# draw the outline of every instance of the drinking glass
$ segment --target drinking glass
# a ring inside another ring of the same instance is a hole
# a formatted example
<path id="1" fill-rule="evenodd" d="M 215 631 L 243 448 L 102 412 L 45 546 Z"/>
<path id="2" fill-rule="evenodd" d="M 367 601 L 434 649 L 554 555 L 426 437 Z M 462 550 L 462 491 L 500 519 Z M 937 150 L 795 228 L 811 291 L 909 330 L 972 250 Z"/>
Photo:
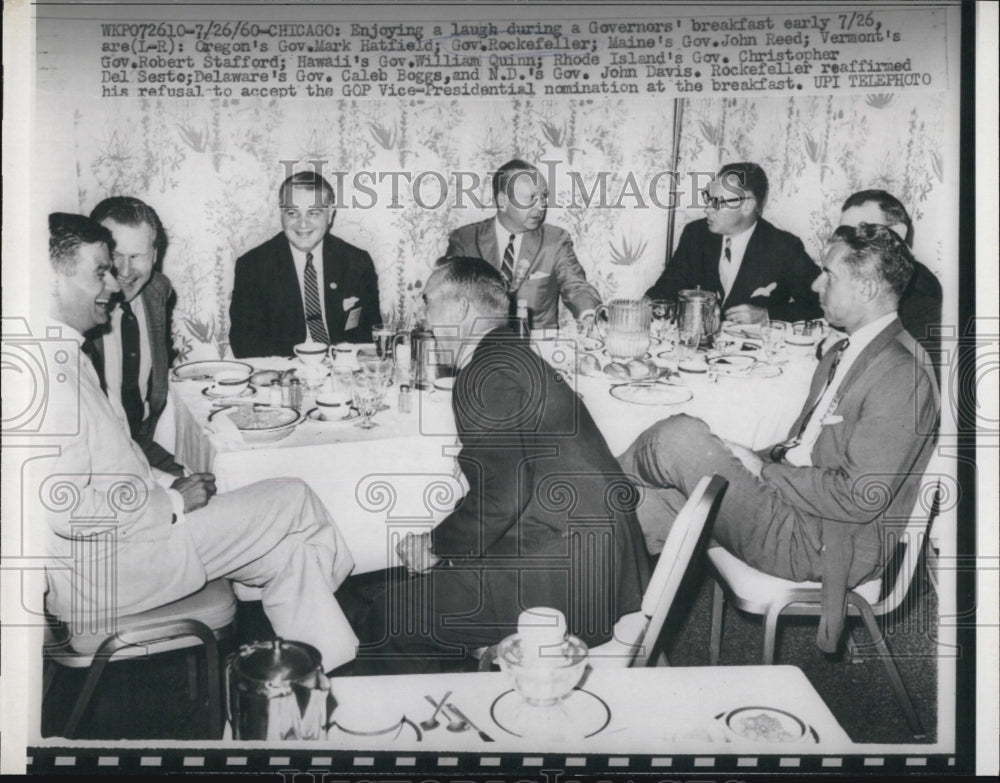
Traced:
<path id="1" fill-rule="evenodd" d="M 701 330 L 699 325 L 690 326 L 686 325 L 678 330 L 678 345 L 677 350 L 679 362 L 688 361 L 692 359 L 696 353 L 702 338 Z"/>
<path id="2" fill-rule="evenodd" d="M 652 303 L 652 309 L 651 332 L 652 336 L 658 339 L 663 340 L 671 327 L 676 325 L 676 303 L 671 300 L 654 300 Z"/>
<path id="3" fill-rule="evenodd" d="M 378 358 L 392 358 L 393 354 L 393 344 L 396 333 L 395 329 L 389 325 L 385 324 L 376 324 L 372 331 L 373 339 Z"/>
<path id="4" fill-rule="evenodd" d="M 371 420 L 379 408 L 384 391 L 384 386 L 376 377 L 362 374 L 355 381 L 352 392 L 354 403 L 362 418 L 354 425 L 368 430 L 377 424 Z"/>
<path id="5" fill-rule="evenodd" d="M 761 328 L 762 346 L 767 360 L 770 364 L 776 362 L 785 343 L 786 325 L 784 322 L 776 321 L 761 322 Z"/>

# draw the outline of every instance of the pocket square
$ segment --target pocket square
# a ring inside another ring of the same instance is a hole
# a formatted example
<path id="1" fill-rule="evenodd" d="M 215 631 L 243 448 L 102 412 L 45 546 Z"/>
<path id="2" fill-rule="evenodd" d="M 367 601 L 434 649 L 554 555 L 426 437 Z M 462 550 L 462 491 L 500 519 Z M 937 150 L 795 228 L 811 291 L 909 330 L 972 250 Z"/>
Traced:
<path id="1" fill-rule="evenodd" d="M 359 297 L 350 297 L 343 300 L 343 309 L 345 312 L 350 310 L 356 305 L 359 300 Z"/>
<path id="2" fill-rule="evenodd" d="M 776 288 L 778 282 L 773 282 L 767 286 L 758 288 L 752 293 L 750 298 L 763 297 L 768 297 Z"/>
<path id="3" fill-rule="evenodd" d="M 538 280 L 550 277 L 550 273 L 541 271 L 537 271 L 530 274 L 528 278 L 530 280 Z"/>

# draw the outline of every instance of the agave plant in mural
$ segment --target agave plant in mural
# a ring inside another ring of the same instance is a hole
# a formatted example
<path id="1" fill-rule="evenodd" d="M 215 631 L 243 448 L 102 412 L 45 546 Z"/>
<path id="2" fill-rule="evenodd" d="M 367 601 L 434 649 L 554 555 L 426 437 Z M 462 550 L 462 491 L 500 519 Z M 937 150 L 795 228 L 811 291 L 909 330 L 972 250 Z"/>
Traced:
<path id="1" fill-rule="evenodd" d="M 623 236 L 620 245 L 616 246 L 614 242 L 609 242 L 609 259 L 612 264 L 620 266 L 630 266 L 641 260 L 645 252 L 647 245 L 647 241 L 640 238 L 630 241 L 628 237 Z"/>

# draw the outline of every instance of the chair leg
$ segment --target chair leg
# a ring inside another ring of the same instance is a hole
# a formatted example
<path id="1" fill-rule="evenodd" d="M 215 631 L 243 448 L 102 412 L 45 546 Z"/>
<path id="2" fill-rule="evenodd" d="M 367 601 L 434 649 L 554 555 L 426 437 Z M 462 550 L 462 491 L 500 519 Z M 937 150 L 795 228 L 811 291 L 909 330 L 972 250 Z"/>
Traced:
<path id="1" fill-rule="evenodd" d="M 924 729 L 889 649 L 885 642 L 884 638 L 870 605 L 864 600 L 857 600 L 849 596 L 848 601 L 858 608 L 875 647 L 885 666 L 892 687 L 903 711 L 912 734 L 919 739 L 925 736 Z"/>
<path id="2" fill-rule="evenodd" d="M 210 738 L 216 739 L 221 738 L 224 728 L 223 724 L 221 698 L 221 688 L 218 644 L 213 635 L 211 640 L 205 639 L 204 644 L 207 665 L 208 713 Z"/>
<path id="3" fill-rule="evenodd" d="M 849 625 L 846 630 L 846 657 L 848 661 L 853 664 L 863 664 L 864 660 L 858 644 L 854 637 L 852 628 Z"/>
<path id="4" fill-rule="evenodd" d="M 781 611 L 785 607 L 780 607 L 773 605 L 769 607 L 764 619 L 763 657 L 762 661 L 764 665 L 774 665 L 776 645 L 777 627 Z"/>
<path id="5" fill-rule="evenodd" d="M 722 629 L 725 607 L 725 596 L 722 588 L 718 581 L 714 581 L 711 621 L 710 650 L 710 665 L 714 666 L 718 665 L 721 652 Z"/>
<path id="6" fill-rule="evenodd" d="M 104 670 L 116 650 L 125 645 L 118 645 L 106 651 L 107 641 L 95 654 L 82 689 L 76 701 L 65 726 L 63 734 L 68 739 L 73 739 L 79 724 L 102 676 Z"/>
<path id="7" fill-rule="evenodd" d="M 660 667 L 668 667 L 670 666 L 669 662 L 665 654 L 661 649 L 655 657 L 655 666 Z"/>
<path id="8" fill-rule="evenodd" d="M 44 702 L 54 682 L 56 676 L 60 667 L 54 661 L 48 660 L 43 663 L 43 684 L 42 701 Z"/>

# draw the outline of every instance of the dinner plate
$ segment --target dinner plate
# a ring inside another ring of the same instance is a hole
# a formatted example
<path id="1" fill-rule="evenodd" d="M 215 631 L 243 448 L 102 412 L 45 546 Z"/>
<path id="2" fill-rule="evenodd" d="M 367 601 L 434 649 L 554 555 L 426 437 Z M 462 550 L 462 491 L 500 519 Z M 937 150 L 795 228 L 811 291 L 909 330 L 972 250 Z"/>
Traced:
<path id="1" fill-rule="evenodd" d="M 419 726 L 404 715 L 399 721 L 383 728 L 368 730 L 355 729 L 344 725 L 336 719 L 330 724 L 327 730 L 327 739 L 331 739 L 338 734 L 354 737 L 379 737 L 381 741 L 392 741 L 400 739 L 422 741 L 422 732 Z M 340 712 L 339 708 L 334 713 L 335 717 Z"/>
<path id="2" fill-rule="evenodd" d="M 702 356 L 695 359 L 689 359 L 678 363 L 678 370 L 682 372 L 697 374 L 703 374 L 707 372 L 709 366 Z"/>
<path id="3" fill-rule="evenodd" d="M 613 386 L 610 390 L 611 396 L 626 402 L 643 405 L 676 405 L 689 401 L 693 396 L 692 391 L 686 387 L 653 382 L 637 382 Z"/>
<path id="4" fill-rule="evenodd" d="M 800 742 L 808 738 L 810 733 L 806 723 L 791 713 L 780 709 L 758 706 L 750 706 L 732 710 L 724 715 L 723 721 L 728 731 L 741 740 L 774 744 L 783 744 Z"/>
<path id="5" fill-rule="evenodd" d="M 724 324 L 722 328 L 725 333 L 740 338 L 757 340 L 761 339 L 761 329 L 759 324 Z"/>
<path id="6" fill-rule="evenodd" d="M 529 705 L 512 689 L 498 696 L 491 706 L 490 712 L 494 723 L 504 731 L 516 737 L 524 736 L 525 710 L 557 709 L 565 713 L 571 720 L 575 732 L 588 738 L 597 734 L 606 728 L 611 718 L 610 709 L 604 700 L 589 691 L 577 688 L 573 690 L 565 700 L 553 708 L 536 708 Z"/>
<path id="7" fill-rule="evenodd" d="M 171 372 L 171 378 L 178 381 L 185 380 L 213 380 L 217 373 L 227 370 L 243 371 L 249 374 L 254 372 L 252 365 L 242 362 L 226 360 L 207 360 L 185 363 L 173 368 Z"/>
<path id="8" fill-rule="evenodd" d="M 721 374 L 743 374 L 755 365 L 758 361 L 754 358 L 749 356 L 735 354 L 731 355 L 713 357 L 708 359 L 707 363 L 710 368 Z"/>
<path id="9" fill-rule="evenodd" d="M 255 397 L 257 393 L 256 388 L 251 385 L 238 394 L 224 394 L 214 391 L 212 386 L 205 387 L 202 391 L 202 395 L 214 400 L 230 400 L 249 399 Z"/>
<path id="10" fill-rule="evenodd" d="M 352 422 L 356 420 L 360 417 L 360 413 L 354 407 L 347 407 L 347 414 L 339 417 L 336 414 L 337 408 L 330 409 L 332 413 L 328 414 L 317 407 L 308 411 L 305 418 L 312 422 L 324 424 L 335 424 Z"/>

